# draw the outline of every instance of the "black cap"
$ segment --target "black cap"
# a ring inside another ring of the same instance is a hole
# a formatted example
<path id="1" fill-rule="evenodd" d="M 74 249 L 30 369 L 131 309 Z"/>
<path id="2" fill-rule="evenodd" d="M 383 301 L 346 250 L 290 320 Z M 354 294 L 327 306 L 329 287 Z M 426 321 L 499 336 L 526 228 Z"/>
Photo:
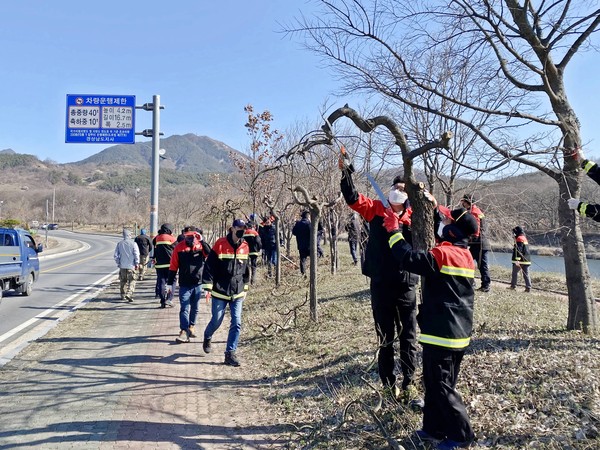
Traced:
<path id="1" fill-rule="evenodd" d="M 452 210 L 451 215 L 454 221 L 454 223 L 460 230 L 463 233 L 467 236 L 469 236 L 477 232 L 478 226 L 476 218 L 472 214 L 468 213 L 465 208 L 459 208 Z"/>

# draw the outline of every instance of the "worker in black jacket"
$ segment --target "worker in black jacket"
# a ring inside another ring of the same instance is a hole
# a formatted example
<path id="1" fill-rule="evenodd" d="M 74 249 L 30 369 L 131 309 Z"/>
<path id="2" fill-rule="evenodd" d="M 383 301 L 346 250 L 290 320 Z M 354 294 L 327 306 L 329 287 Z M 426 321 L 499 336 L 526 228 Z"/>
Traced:
<path id="1" fill-rule="evenodd" d="M 156 296 L 160 298 L 160 307 L 164 308 L 173 307 L 172 302 L 174 287 L 172 284 L 170 290 L 166 289 L 171 257 L 176 244 L 176 238 L 172 235 L 173 227 L 170 223 L 163 223 L 160 228 L 157 236 L 155 236 L 152 242 L 154 250 L 154 254 L 153 259 L 157 277 L 155 290 Z"/>
<path id="2" fill-rule="evenodd" d="M 256 279 L 257 267 L 258 266 L 257 261 L 262 249 L 262 243 L 261 238 L 259 234 L 256 229 L 256 224 L 253 222 L 248 222 L 246 225 L 246 229 L 243 238 L 247 243 L 249 248 L 249 266 L 251 270 L 250 280 L 250 284 L 253 285 Z"/>
<path id="3" fill-rule="evenodd" d="M 396 215 L 388 209 L 383 223 L 389 235 L 389 246 L 401 268 L 410 268 L 411 272 L 422 275 L 422 302 L 419 306 L 418 322 L 421 332 L 419 341 L 423 347 L 423 376 L 425 388 L 425 401 L 423 411 L 423 428 L 416 433 L 419 439 L 437 442 L 437 449 L 446 450 L 469 446 L 474 441 L 474 435 L 465 406 L 455 387 L 463 355 L 470 342 L 473 325 L 473 314 L 474 292 L 472 281 L 474 277 L 475 265 L 467 246 L 470 236 L 477 231 L 477 220 L 462 207 L 451 212 L 452 222 L 447 221 L 442 231 L 441 243 L 427 253 L 412 251 L 412 247 L 404 238 Z"/>
<path id="4" fill-rule="evenodd" d="M 582 216 L 591 218 L 595 221 L 600 222 L 600 204 L 591 204 L 576 198 L 570 198 L 568 201 L 569 208 L 574 210 Z M 581 149 L 576 153 L 577 159 L 581 161 L 581 166 L 585 173 L 594 181 L 598 184 L 600 184 L 600 167 L 595 163 L 584 158 Z"/>
<path id="5" fill-rule="evenodd" d="M 311 223 L 309 219 L 309 211 L 303 211 L 301 214 L 301 219 L 296 222 L 292 230 L 292 233 L 296 238 L 300 261 L 300 271 L 303 276 L 306 272 L 306 263 L 310 255 L 310 251 Z"/>
<path id="6" fill-rule="evenodd" d="M 383 226 L 384 213 L 386 208 L 381 201 L 368 198 L 357 192 L 351 176 L 352 171 L 351 167 L 340 165 L 342 169 L 341 191 L 347 204 L 369 223 L 369 236 L 362 273 L 370 279 L 371 306 L 379 345 L 378 358 L 378 372 L 384 387 L 390 389 L 394 398 L 407 403 L 416 399 L 416 389 L 413 382 L 417 354 L 416 339 L 416 287 L 419 277 L 408 271 L 408 267 L 402 268 L 394 258 L 387 243 L 387 234 Z M 405 235 L 410 239 L 410 216 L 412 211 L 408 205 L 407 198 L 400 178 L 396 177 L 390 190 L 388 198 L 390 204 L 400 217 Z M 395 371 L 394 345 L 397 334 L 400 350 L 400 365 L 403 377 L 402 382 L 397 382 Z"/>

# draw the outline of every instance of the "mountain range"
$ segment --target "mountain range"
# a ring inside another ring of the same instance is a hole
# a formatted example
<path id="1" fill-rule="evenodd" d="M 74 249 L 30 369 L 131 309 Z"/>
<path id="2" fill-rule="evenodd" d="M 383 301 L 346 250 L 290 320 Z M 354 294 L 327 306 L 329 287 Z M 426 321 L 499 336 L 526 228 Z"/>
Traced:
<path id="1" fill-rule="evenodd" d="M 244 157 L 240 152 L 219 141 L 210 138 L 206 136 L 200 136 L 193 134 L 175 135 L 160 140 L 160 148 L 166 150 L 161 165 L 180 171 L 191 173 L 202 173 L 211 172 L 228 173 L 233 171 L 233 165 L 231 159 L 231 154 L 237 154 L 241 157 Z M 76 166 L 118 164 L 136 166 L 150 166 L 152 161 L 152 145 L 150 141 L 127 145 L 117 145 L 106 148 L 100 152 L 80 161 L 70 164 Z"/>

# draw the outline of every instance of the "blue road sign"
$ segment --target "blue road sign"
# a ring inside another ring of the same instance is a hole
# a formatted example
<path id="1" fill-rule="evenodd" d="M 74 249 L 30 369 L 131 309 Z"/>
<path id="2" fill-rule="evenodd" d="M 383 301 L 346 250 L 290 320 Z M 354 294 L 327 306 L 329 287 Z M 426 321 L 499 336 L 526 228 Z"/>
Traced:
<path id="1" fill-rule="evenodd" d="M 75 95 L 67 94 L 66 129 L 65 143 L 135 143 L 135 96 L 129 95 Z"/>

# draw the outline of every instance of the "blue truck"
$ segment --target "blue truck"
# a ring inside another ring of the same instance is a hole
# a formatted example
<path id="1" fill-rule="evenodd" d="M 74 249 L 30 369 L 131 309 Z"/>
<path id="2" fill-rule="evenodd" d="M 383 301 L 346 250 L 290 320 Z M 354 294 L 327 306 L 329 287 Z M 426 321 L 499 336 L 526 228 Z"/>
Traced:
<path id="1" fill-rule="evenodd" d="M 36 244 L 34 239 L 28 231 L 22 229 L 0 228 L 0 298 L 2 298 L 2 292 L 6 290 L 13 289 L 25 296 L 31 295 L 34 283 L 39 278 L 39 260 L 38 255 L 43 249 L 42 244 Z"/>

